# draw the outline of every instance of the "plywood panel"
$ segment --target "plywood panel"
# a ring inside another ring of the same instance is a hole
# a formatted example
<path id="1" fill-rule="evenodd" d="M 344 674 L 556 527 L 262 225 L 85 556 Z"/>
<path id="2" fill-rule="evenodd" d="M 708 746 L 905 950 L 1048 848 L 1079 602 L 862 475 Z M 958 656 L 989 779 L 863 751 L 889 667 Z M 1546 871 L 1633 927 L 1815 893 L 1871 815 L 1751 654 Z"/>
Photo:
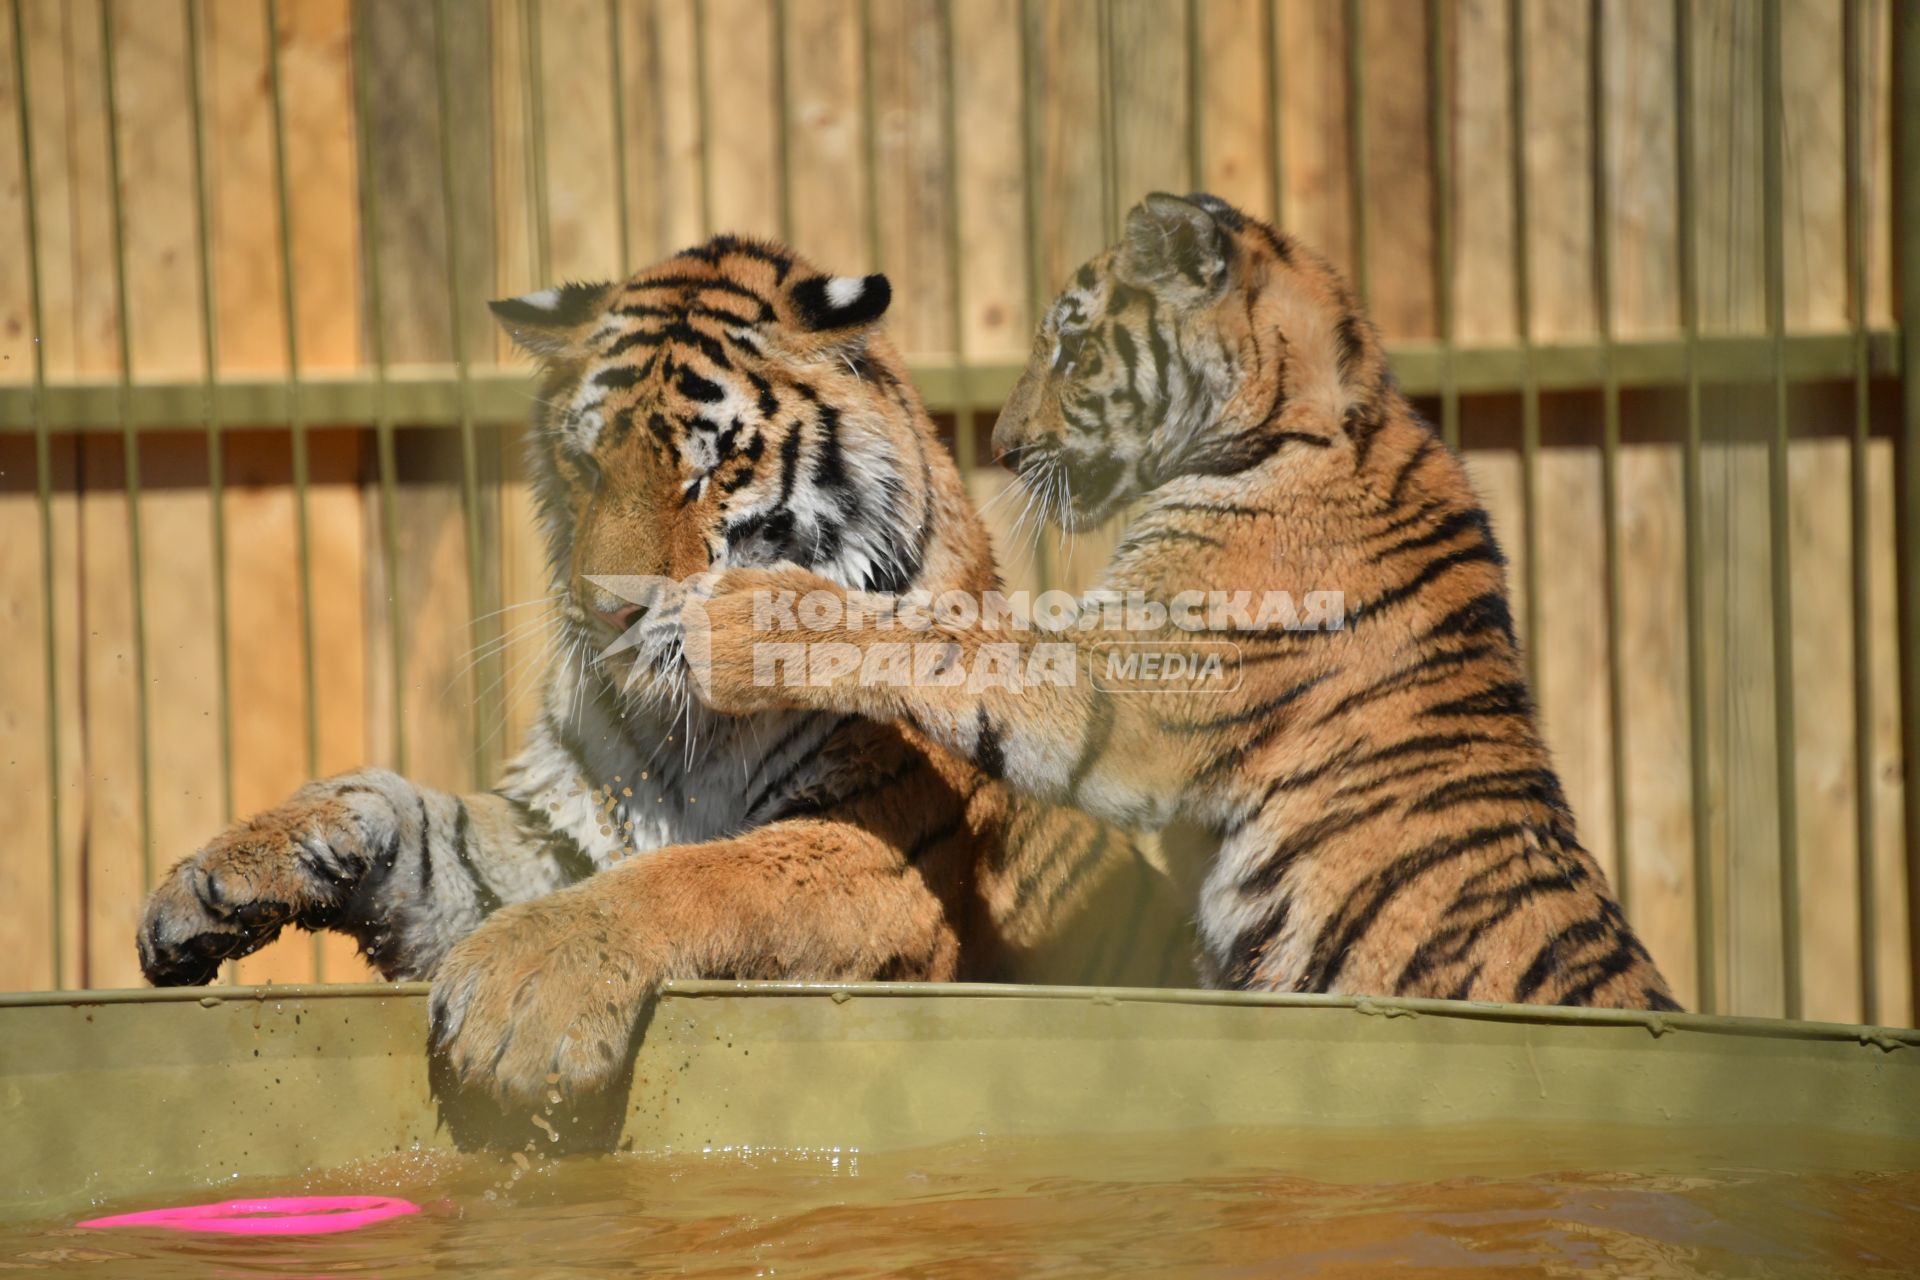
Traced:
<path id="1" fill-rule="evenodd" d="M 1189 83 L 1187 5 L 1156 0 L 1109 0 L 1111 101 L 1114 118 L 1115 156 L 1114 195 L 1122 212 L 1153 191 L 1186 192 L 1199 186 L 1199 159 L 1191 145 L 1192 87 Z"/>
<path id="2" fill-rule="evenodd" d="M 1508 9 L 1503 0 L 1461 0 L 1455 10 L 1456 73 L 1453 78 L 1456 119 L 1454 152 L 1455 334 L 1462 343 L 1494 343 L 1511 340 L 1518 332 L 1513 288 L 1515 227 L 1512 183 L 1509 176 L 1514 141 L 1509 101 L 1511 86 L 1506 53 Z"/>
<path id="3" fill-rule="evenodd" d="M 279 6 L 279 41 L 284 100 L 288 183 L 294 206 L 291 222 L 296 315 L 303 372 L 354 369 L 360 364 L 360 274 L 342 267 L 356 260 L 360 200 L 355 152 L 351 60 L 350 0 L 303 0 Z"/>
<path id="4" fill-rule="evenodd" d="M 1100 69 L 1101 25 L 1093 0 L 1062 0 L 1058 3 L 1028 6 L 1027 29 L 1035 170 L 1040 182 L 1035 192 L 1037 297 L 1049 302 L 1072 271 L 1106 245 L 1117 222 L 1117 210 L 1109 208 L 1105 195 L 1107 177 L 1100 131 L 1101 75 Z"/>
<path id="5" fill-rule="evenodd" d="M 1324 254 L 1336 267 L 1351 273 L 1349 164 L 1346 146 L 1345 9 L 1339 0 L 1284 0 L 1280 7 L 1281 84 L 1282 88 L 1283 225 Z"/>
<path id="6" fill-rule="evenodd" d="M 638 46 L 628 45 L 631 86 L 627 98 L 636 111 L 646 111 L 639 132 L 630 132 L 630 155 L 643 148 L 646 153 L 640 167 L 641 179 L 652 185 L 636 187 L 636 199 L 646 205 L 641 220 L 651 228 L 651 244 L 644 252 L 636 241 L 636 264 L 650 262 L 698 242 L 709 232 L 702 207 L 701 155 L 706 141 L 695 73 L 695 0 L 649 0 L 628 6 Z M 757 92 L 774 93 L 770 80 L 737 86 L 743 96 Z"/>
<path id="7" fill-rule="evenodd" d="M 540 23 L 547 164 L 546 193 L 551 245 L 550 275 L 555 279 L 609 280 L 620 273 L 612 129 L 611 70 L 604 0 L 535 0 Z"/>
<path id="8" fill-rule="evenodd" d="M 1432 184 L 1426 12 L 1424 6 L 1362 6 L 1367 98 L 1365 109 L 1367 170 L 1365 205 L 1368 229 L 1370 307 L 1375 321 L 1388 338 L 1428 337 L 1436 333 L 1433 289 Z"/>
<path id="9" fill-rule="evenodd" d="M 1694 25 L 1694 144 L 1698 167 L 1695 186 L 1699 217 L 1697 246 L 1702 330 L 1708 333 L 1758 331 L 1764 327 L 1760 89 L 1761 6 L 1738 0 L 1691 0 Z"/>
<path id="10" fill-rule="evenodd" d="M 1582 4 L 1521 6 L 1526 37 L 1526 167 L 1533 337 L 1544 340 L 1589 336 L 1597 330 L 1593 309 L 1592 135 L 1589 114 L 1589 7 Z"/>

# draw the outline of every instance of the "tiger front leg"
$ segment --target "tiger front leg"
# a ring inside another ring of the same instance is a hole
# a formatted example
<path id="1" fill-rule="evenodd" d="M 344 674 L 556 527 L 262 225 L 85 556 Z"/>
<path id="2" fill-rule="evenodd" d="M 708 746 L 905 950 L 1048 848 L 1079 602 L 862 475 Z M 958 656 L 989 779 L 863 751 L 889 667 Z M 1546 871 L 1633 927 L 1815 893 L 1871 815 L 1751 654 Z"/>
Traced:
<path id="1" fill-rule="evenodd" d="M 431 1048 L 460 1083 L 511 1106 L 534 1107 L 556 1087 L 569 1097 L 590 1097 L 616 1087 L 627 1069 L 633 1036 L 661 982 L 675 978 L 710 977 L 864 980 L 886 975 L 911 980 L 950 980 L 958 964 L 958 942 L 944 907 L 921 877 L 909 874 L 901 851 L 851 823 L 807 820 L 778 823 L 725 841 L 668 848 L 636 857 L 569 889 L 501 911 L 450 951 L 436 975 L 431 1001 Z"/>
<path id="2" fill-rule="evenodd" d="M 311 930 L 332 929 L 353 936 L 374 965 L 390 980 L 426 977 L 453 941 L 473 928 L 508 893 L 482 877 L 474 863 L 505 860 L 500 846 L 513 838 L 499 819 L 497 796 L 462 798 L 421 788 L 388 771 L 371 769 L 310 783 L 281 805 L 234 825 L 171 869 L 149 897 L 136 938 L 142 972 L 155 986 L 200 985 L 214 980 L 223 961 L 248 955 L 271 942 L 289 925 Z M 447 874 L 434 876 L 435 865 L 448 863 Z"/>

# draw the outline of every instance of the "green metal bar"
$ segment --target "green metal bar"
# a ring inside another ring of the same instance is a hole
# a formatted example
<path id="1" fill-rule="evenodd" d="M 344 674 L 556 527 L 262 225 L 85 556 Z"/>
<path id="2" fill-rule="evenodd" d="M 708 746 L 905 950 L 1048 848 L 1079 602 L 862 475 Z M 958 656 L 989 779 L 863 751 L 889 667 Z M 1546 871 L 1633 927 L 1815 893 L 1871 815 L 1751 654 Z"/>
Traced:
<path id="1" fill-rule="evenodd" d="M 1619 452 L 1621 440 L 1620 391 L 1612 360 L 1614 325 L 1613 217 L 1609 162 L 1610 143 L 1606 69 L 1608 5 L 1605 0 L 1591 0 L 1589 43 L 1589 113 L 1591 125 L 1595 312 L 1603 359 L 1602 512 L 1607 591 L 1609 754 L 1616 871 L 1614 891 L 1624 910 L 1631 899 L 1630 814 L 1626 752 L 1626 702 L 1621 661 L 1624 648 L 1621 615 L 1625 594 L 1619 523 Z"/>
<path id="2" fill-rule="evenodd" d="M 942 124 L 947 196 L 947 277 L 959 404 L 955 418 L 955 457 L 964 482 L 971 483 L 977 463 L 974 416 L 967 355 L 961 225 L 964 194 L 959 180 L 958 81 L 953 6 L 954 0 L 943 0 L 939 10 L 940 34 L 943 50 L 944 108 Z"/>
<path id="3" fill-rule="evenodd" d="M 435 0 L 435 47 L 439 120 L 439 136 L 446 242 L 449 330 L 456 373 L 458 424 L 461 438 L 463 515 L 470 606 L 475 618 L 469 625 L 469 639 L 477 649 L 483 641 L 481 617 L 485 612 L 480 531 L 478 451 L 471 397 L 469 361 L 465 338 L 465 299 L 460 259 L 461 239 L 452 132 L 455 115 L 448 41 L 447 0 Z M 480 699 L 474 700 L 474 778 L 476 786 L 486 786 L 490 771 L 488 741 Z"/>
<path id="4" fill-rule="evenodd" d="M 1101 181 L 1104 235 L 1108 245 L 1119 240 L 1122 213 L 1118 185 L 1118 133 L 1114 78 L 1114 45 L 1112 0 L 1097 0 L 1098 58 L 1098 95 L 1101 141 Z"/>
<path id="5" fill-rule="evenodd" d="M 376 149 L 378 132 L 373 126 L 372 58 L 365 0 L 354 0 L 352 22 L 357 158 L 361 199 L 362 282 L 367 302 L 367 337 L 374 368 L 371 402 L 367 416 L 374 423 L 380 500 L 382 566 L 388 599 L 395 602 L 388 610 L 388 657 L 393 727 L 393 768 L 404 774 L 407 760 L 405 698 L 405 637 L 398 606 L 398 486 L 394 423 L 389 402 L 389 371 L 380 252 L 379 164 Z"/>
<path id="6" fill-rule="evenodd" d="M 1434 248 L 1434 288 L 1436 324 L 1441 348 L 1441 436 L 1449 449 L 1460 449 L 1460 404 L 1455 369 L 1455 317 L 1452 134 L 1452 54 L 1448 16 L 1452 10 L 1446 0 L 1428 0 L 1428 106 L 1432 168 L 1432 229 Z"/>
<path id="7" fill-rule="evenodd" d="M 870 270 L 884 271 L 879 203 L 880 190 L 875 85 L 875 56 L 872 23 L 872 0 L 860 0 L 858 11 L 861 65 L 861 117 L 865 214 L 865 232 Z M 953 190 L 949 170 L 949 192 Z"/>
<path id="8" fill-rule="evenodd" d="M 1279 9 L 1280 0 L 1269 0 L 1265 10 L 1268 62 L 1266 83 L 1268 118 L 1270 133 L 1270 207 L 1272 224 L 1277 228 L 1285 227 L 1284 204 L 1285 187 L 1284 144 L 1284 115 L 1283 26 Z"/>
<path id="9" fill-rule="evenodd" d="M 787 0 L 772 0 L 774 27 L 774 76 L 773 93 L 778 146 L 778 211 L 781 238 L 790 244 L 794 236 L 792 181 L 791 89 L 788 32 L 789 21 Z"/>
<path id="10" fill-rule="evenodd" d="M 297 563 L 302 646 L 306 771 L 310 776 L 319 773 L 318 688 L 316 665 L 309 512 L 310 476 L 307 427 L 301 404 L 296 280 L 292 226 L 293 206 L 287 162 L 287 146 L 277 0 L 264 0 L 280 261 L 293 480 L 296 506 Z M 322 936 L 316 933 L 310 939 L 316 981 L 324 981 L 325 956 Z"/>
<path id="11" fill-rule="evenodd" d="M 552 254 L 547 171 L 547 143 L 542 42 L 541 0 L 521 0 L 523 98 L 528 160 L 527 167 L 529 222 L 532 274 L 537 288 L 550 283 Z"/>
<path id="12" fill-rule="evenodd" d="M 623 48 L 624 29 L 621 0 L 606 0 L 610 59 L 613 155 L 616 177 L 616 202 L 620 267 L 623 277 L 634 270 L 631 243 L 629 176 L 627 151 L 625 75 Z M 701 5 L 695 4 L 696 33 L 700 33 Z M 696 43 L 697 59 L 700 45 Z"/>
<path id="13" fill-rule="evenodd" d="M 1368 202 L 1369 170 L 1367 157 L 1366 84 L 1364 13 L 1360 0 L 1346 0 L 1344 23 L 1346 108 L 1351 256 L 1353 282 L 1364 306 L 1371 304 Z"/>
<path id="14" fill-rule="evenodd" d="M 710 137 L 712 116 L 707 59 L 707 18 L 704 0 L 694 0 L 692 7 L 698 147 L 700 216 L 703 233 L 711 236 L 716 230 L 714 212 Z M 783 113 L 778 124 L 782 131 L 783 163 L 782 173 L 783 193 L 786 173 L 784 148 L 786 118 Z M 782 220 L 789 219 L 790 213 L 783 203 Z M 781 56 L 784 60 L 784 35 L 780 42 Z"/>
<path id="15" fill-rule="evenodd" d="M 1188 187 L 1189 191 L 1200 191 L 1206 187 L 1203 73 L 1199 8 L 1197 0 L 1186 0 L 1184 19 L 1185 67 L 1188 95 L 1187 143 Z"/>
<path id="16" fill-rule="evenodd" d="M 140 512 L 140 451 L 137 431 L 132 425 L 129 409 L 133 374 L 130 307 L 128 302 L 125 214 L 116 82 L 112 0 L 100 0 L 99 11 L 106 133 L 108 152 L 118 361 L 118 392 L 128 506 L 130 571 L 134 629 L 134 666 L 142 881 L 143 889 L 154 884 L 151 794 L 151 754 L 143 545 Z"/>
<path id="17" fill-rule="evenodd" d="M 1899 593 L 1905 837 L 1912 1002 L 1912 1018 L 1920 1024 L 1920 855 L 1920 378 L 1914 375 L 1920 367 L 1920 5 L 1893 5 L 1895 155 L 1893 164 L 1899 319 L 1904 365 L 1900 390 L 1902 420 L 1899 457 Z"/>
<path id="18" fill-rule="evenodd" d="M 35 443 L 37 503 L 41 543 L 42 638 L 45 690 L 49 887 L 51 935 L 50 972 L 55 989 L 66 987 L 64 885 L 61 842 L 62 816 L 60 774 L 61 751 L 54 536 L 52 513 L 53 448 L 43 406 L 46 381 L 44 303 L 40 269 L 40 249 L 32 132 L 29 105 L 31 99 L 23 0 L 14 0 L 11 7 L 13 68 L 18 102 L 17 118 L 30 320 L 32 329 L 30 402 L 26 413 L 14 420 L 29 423 Z"/>
<path id="19" fill-rule="evenodd" d="M 1539 688 L 1538 646 L 1540 636 L 1538 502 L 1538 472 L 1540 441 L 1540 390 L 1532 356 L 1533 334 L 1529 199 L 1527 171 L 1528 118 L 1525 7 L 1521 0 L 1508 0 L 1508 70 L 1512 140 L 1510 182 L 1514 214 L 1513 258 L 1515 322 L 1523 360 L 1521 387 L 1522 430 L 1521 449 L 1521 480 L 1524 605 L 1523 609 L 1524 655 L 1530 686 Z"/>
<path id="20" fill-rule="evenodd" d="M 1803 1004 L 1800 904 L 1798 862 L 1797 741 L 1795 730 L 1789 446 L 1790 423 L 1783 346 L 1785 330 L 1784 176 L 1785 154 L 1782 96 L 1782 41 L 1780 0 L 1764 0 L 1761 16 L 1762 36 L 1763 223 L 1768 331 L 1773 341 L 1773 430 L 1769 448 L 1769 505 L 1777 808 L 1780 832 L 1779 891 L 1782 922 L 1783 972 L 1786 1017 L 1799 1019 Z"/>
<path id="21" fill-rule="evenodd" d="M 1871 531 L 1869 519 L 1871 408 L 1870 354 L 1868 340 L 1869 226 L 1865 184 L 1870 162 L 1865 145 L 1864 109 L 1873 96 L 1862 88 L 1872 70 L 1863 52 L 1862 0 L 1844 0 L 1843 117 L 1844 176 L 1848 223 L 1848 274 L 1855 362 L 1853 431 L 1850 441 L 1850 583 L 1854 679 L 1854 759 L 1857 920 L 1862 1023 L 1873 1021 L 1879 1009 L 1878 927 L 1875 810 L 1875 765 L 1872 618 Z"/>
<path id="22" fill-rule="evenodd" d="M 211 222 L 211 196 L 206 150 L 204 71 L 200 45 L 203 0 L 187 0 L 185 15 L 189 103 L 192 116 L 192 150 L 204 396 L 204 427 L 207 437 L 211 540 L 214 562 L 215 626 L 222 810 L 224 820 L 233 821 L 235 804 L 228 591 L 226 579 L 227 551 L 224 516 L 224 462 L 223 421 L 218 411 L 216 392 L 219 366 Z"/>
<path id="23" fill-rule="evenodd" d="M 1683 456 L 1691 821 L 1693 836 L 1693 881 L 1697 1004 L 1699 1012 L 1712 1015 L 1718 1009 L 1718 912 L 1715 904 L 1705 645 L 1705 557 L 1697 242 L 1695 183 L 1697 171 L 1693 119 L 1694 30 L 1691 0 L 1675 4 L 1676 207 L 1679 316 L 1683 338 L 1686 425 Z"/>
<path id="24" fill-rule="evenodd" d="M 1456 347 L 1453 356 L 1456 386 L 1461 396 L 1513 394 L 1529 361 L 1542 391 L 1597 391 L 1603 382 L 1604 352 L 1595 341 L 1539 343 L 1526 350 L 1515 344 Z M 391 369 L 385 383 L 392 419 L 425 428 L 458 426 L 462 401 L 461 385 L 453 365 L 408 365 Z M 309 421 L 372 421 L 383 382 L 371 373 L 310 370 L 299 386 L 302 410 Z M 64 379 L 45 388 L 44 415 L 50 431 L 120 431 L 118 388 L 113 380 Z M 186 379 L 150 378 L 132 388 L 130 421 L 139 432 L 200 428 L 206 411 L 205 386 L 198 376 Z M 1616 378 L 1621 388 L 1682 387 L 1688 376 L 1689 345 L 1677 339 L 1616 339 L 1611 352 Z M 225 422 L 259 427 L 284 426 L 290 419 L 285 378 L 235 374 L 222 377 L 215 389 L 217 411 Z M 1791 383 L 1851 384 L 1856 350 L 1851 332 L 1788 335 L 1785 362 Z M 1765 335 L 1699 337 L 1692 350 L 1692 371 L 1701 382 L 1736 381 L 1769 357 L 1772 342 Z M 520 370 L 487 368 L 470 373 L 467 393 L 473 413 L 482 422 L 510 421 L 524 415 L 528 379 Z M 1388 342 L 1386 350 L 1402 389 L 1412 396 L 1435 396 L 1441 392 L 1444 348 L 1433 340 Z M 942 412 L 957 407 L 958 370 L 952 359 L 932 354 L 908 361 L 929 408 Z M 969 361 L 965 375 L 975 409 L 995 409 L 1024 367 L 1024 362 Z M 0 384 L 0 435 L 32 433 L 33 394 L 29 385 Z M 1898 334 L 1881 328 L 1867 335 L 1873 378 L 1897 378 L 1901 369 Z"/>

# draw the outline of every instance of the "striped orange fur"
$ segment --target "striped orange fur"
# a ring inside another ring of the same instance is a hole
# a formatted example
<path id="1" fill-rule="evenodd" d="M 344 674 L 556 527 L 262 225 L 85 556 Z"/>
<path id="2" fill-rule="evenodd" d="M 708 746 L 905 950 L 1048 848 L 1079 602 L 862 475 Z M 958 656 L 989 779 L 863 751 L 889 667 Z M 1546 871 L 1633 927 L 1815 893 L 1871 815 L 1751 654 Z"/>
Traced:
<path id="1" fill-rule="evenodd" d="M 1344 626 L 1305 630 L 1239 621 L 1209 635 L 1237 651 L 1239 683 L 1160 688 L 1092 679 L 1101 646 L 1080 637 L 1081 680 L 1021 690 L 864 683 L 770 687 L 754 663 L 753 594 L 766 589 L 837 589 L 797 569 L 729 574 L 710 606 L 709 699 L 728 709 L 800 704 L 904 721 L 1029 793 L 1137 827 L 1190 818 L 1220 838 L 1196 907 L 1210 977 L 1225 987 L 1674 1009 L 1672 994 L 1584 848 L 1540 735 L 1509 611 L 1502 555 L 1463 467 L 1397 389 L 1375 332 L 1341 276 L 1303 245 L 1212 197 L 1152 195 L 1129 215 L 1123 240 L 1082 267 L 1049 311 L 995 433 L 996 447 L 1069 530 L 1132 509 L 1100 589 L 1166 603 L 1188 591 L 1342 595 Z M 965 664 L 993 643 L 1040 644 L 1033 634 L 943 625 L 931 633 Z M 804 638 L 869 647 L 886 639 L 869 625 Z M 1131 641 L 1185 642 L 1191 635 L 1166 627 Z M 852 595 L 855 609 L 884 614 L 888 598 Z"/>

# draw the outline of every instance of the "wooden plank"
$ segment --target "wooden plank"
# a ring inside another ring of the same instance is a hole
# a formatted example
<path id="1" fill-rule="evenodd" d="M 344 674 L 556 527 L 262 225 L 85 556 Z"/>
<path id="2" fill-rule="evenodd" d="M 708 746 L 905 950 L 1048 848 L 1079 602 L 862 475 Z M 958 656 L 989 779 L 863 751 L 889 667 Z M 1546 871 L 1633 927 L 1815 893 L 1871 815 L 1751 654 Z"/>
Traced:
<path id="1" fill-rule="evenodd" d="M 1607 159 L 1611 204 L 1614 330 L 1617 336 L 1630 338 L 1672 334 L 1678 330 L 1676 183 L 1673 10 L 1671 0 L 1622 0 L 1608 9 L 1605 76 L 1608 89 L 1610 154 Z"/>
<path id="2" fill-rule="evenodd" d="M 1020 55 L 1021 0 L 975 0 L 952 6 L 957 118 L 961 122 L 957 166 L 960 207 L 962 322 L 966 351 L 973 360 L 1019 360 L 1026 352 L 1035 323 L 1029 307 L 1030 292 L 1026 278 L 1027 247 L 1022 233 L 1025 205 L 1025 175 L 1022 162 Z"/>
<path id="3" fill-rule="evenodd" d="M 894 288 L 887 324 L 896 345 L 908 353 L 951 352 L 955 347 L 949 259 L 955 194 L 947 186 L 949 162 L 945 144 L 945 84 L 947 51 L 939 23 L 940 0 L 896 0 L 866 7 L 871 16 L 872 130 L 875 254 L 863 246 L 859 260 L 887 270 Z M 865 168 L 857 159 L 847 173 Z"/>
<path id="4" fill-rule="evenodd" d="M 780 237 L 780 189 L 779 122 L 771 86 L 776 82 L 773 0 L 704 0 L 706 78 L 711 102 L 707 116 L 712 215 L 715 229 L 776 238 Z"/>
<path id="5" fill-rule="evenodd" d="M 556 279 L 606 280 L 620 275 L 612 106 L 609 96 L 612 68 L 606 29 L 606 0 L 533 0 L 539 7 L 546 133 L 548 226 L 551 242 L 550 274 Z"/>
<path id="6" fill-rule="evenodd" d="M 1374 320 L 1389 338 L 1428 337 L 1437 334 L 1433 288 L 1432 187 L 1426 10 L 1423 5 L 1408 4 L 1399 6 L 1362 5 L 1364 50 L 1367 63 L 1365 105 L 1367 185 L 1364 195 L 1368 229 L 1370 306 Z"/>
<path id="7" fill-rule="evenodd" d="M 1539 556 L 1553 571 L 1539 575 L 1540 629 L 1535 653 L 1541 726 L 1577 820 L 1583 843 L 1613 879 L 1619 878 L 1613 822 L 1612 732 L 1608 696 L 1608 598 L 1601 498 L 1601 459 L 1598 449 L 1587 445 L 1560 445 L 1541 450 L 1538 474 Z M 1548 402 L 1545 413 L 1563 428 L 1575 406 Z M 1584 420 L 1598 407 L 1590 401 L 1578 406 Z"/>
<path id="8" fill-rule="evenodd" d="M 1849 316 L 1847 264 L 1848 219 L 1845 195 L 1843 97 L 1843 9 L 1829 0 L 1782 0 L 1782 120 L 1784 148 L 1785 311 L 1788 330 L 1836 331 L 1846 328 Z"/>
<path id="9" fill-rule="evenodd" d="M 1692 823 L 1687 686 L 1685 534 L 1683 520 L 1683 458 L 1677 444 L 1628 443 L 1619 451 L 1620 543 L 1628 589 L 1617 605 L 1622 611 L 1620 667 L 1628 713 L 1624 725 L 1630 866 L 1629 919 L 1685 1006 L 1697 1009 L 1699 1000 L 1693 940 Z"/>
<path id="10" fill-rule="evenodd" d="M 1591 336 L 1597 329 L 1593 308 L 1592 134 L 1589 118 L 1589 7 L 1579 4 L 1525 6 L 1528 134 L 1525 138 L 1533 335 L 1538 340 Z"/>
<path id="11" fill-rule="evenodd" d="M 1891 1025 L 1907 1025 L 1911 1019 L 1910 930 L 1916 923 L 1908 917 L 1908 873 L 1904 855 L 1904 786 L 1901 765 L 1901 701 L 1898 692 L 1900 646 L 1897 619 L 1897 570 L 1895 554 L 1895 469 L 1893 441 L 1875 440 L 1869 454 L 1869 520 L 1871 555 L 1871 620 L 1873 681 L 1876 691 L 1873 716 L 1873 772 L 1869 783 L 1875 810 L 1875 871 L 1880 1001 L 1874 1020 Z"/>
<path id="12" fill-rule="evenodd" d="M 854 179 L 861 171 L 863 148 L 861 117 L 862 71 L 856 0 L 782 0 L 786 7 L 787 142 L 790 164 L 787 173 L 793 246 L 829 272 L 850 273 L 867 269 L 869 256 L 864 229 L 869 215 L 864 184 Z"/>
<path id="13" fill-rule="evenodd" d="M 1201 186 L 1257 217 L 1274 218 L 1279 213 L 1271 208 L 1273 144 L 1267 85 L 1271 41 L 1267 40 L 1268 0 L 1203 0 L 1199 5 L 1202 74 L 1200 78 Z"/>
<path id="14" fill-rule="evenodd" d="M 1694 7 L 1695 154 L 1701 166 L 1697 175 L 1699 293 L 1702 333 L 1759 332 L 1765 328 L 1762 223 L 1759 207 L 1761 189 L 1760 84 L 1759 62 L 1761 6 L 1741 0 L 1688 0 Z"/>
<path id="15" fill-rule="evenodd" d="M 1455 92 L 1454 204 L 1456 337 L 1464 344 L 1506 342 L 1518 335 L 1513 283 L 1514 207 L 1508 169 L 1514 139 L 1509 108 L 1510 80 L 1506 55 L 1507 7 L 1505 0 L 1461 0 L 1455 11 Z"/>
<path id="16" fill-rule="evenodd" d="M 1342 270 L 1351 273 L 1349 166 L 1346 147 L 1345 10 L 1341 0 L 1285 0 L 1281 5 L 1282 91 L 1283 223 Z"/>
<path id="17" fill-rule="evenodd" d="M 222 373 L 283 371 L 286 345 L 278 244 L 278 217 L 273 198 L 273 132 L 267 93 L 266 32 L 264 6 L 241 4 L 204 5 L 206 121 L 217 325 Z"/>
<path id="18" fill-rule="evenodd" d="M 1154 190 L 1181 193 L 1194 189 L 1197 160 L 1190 145 L 1192 93 L 1188 80 L 1186 5 L 1162 0 L 1107 0 L 1110 11 L 1111 65 L 1111 104 L 1114 117 L 1115 161 L 1113 188 L 1121 214 Z"/>
<path id="19" fill-rule="evenodd" d="M 1038 297 L 1050 301 L 1070 273 L 1109 242 L 1108 211 L 1104 205 L 1100 118 L 1100 22 L 1094 0 L 1063 0 L 1028 8 L 1028 38 L 1033 77 L 1030 87 L 1035 134 L 1032 172 L 1040 182 L 1035 194 Z"/>
<path id="20" fill-rule="evenodd" d="M 638 53 L 631 43 L 625 64 L 633 80 L 627 96 L 636 111 L 645 108 L 644 133 L 629 132 L 631 151 L 647 150 L 642 169 L 653 185 L 636 189 L 636 199 L 648 205 L 644 215 L 652 230 L 651 246 L 644 253 L 636 241 L 636 264 L 653 261 L 699 241 L 707 234 L 701 206 L 701 158 L 704 141 L 695 69 L 695 0 L 650 0 L 629 5 L 629 22 L 635 26 Z M 763 90 L 772 94 L 770 77 Z"/>

